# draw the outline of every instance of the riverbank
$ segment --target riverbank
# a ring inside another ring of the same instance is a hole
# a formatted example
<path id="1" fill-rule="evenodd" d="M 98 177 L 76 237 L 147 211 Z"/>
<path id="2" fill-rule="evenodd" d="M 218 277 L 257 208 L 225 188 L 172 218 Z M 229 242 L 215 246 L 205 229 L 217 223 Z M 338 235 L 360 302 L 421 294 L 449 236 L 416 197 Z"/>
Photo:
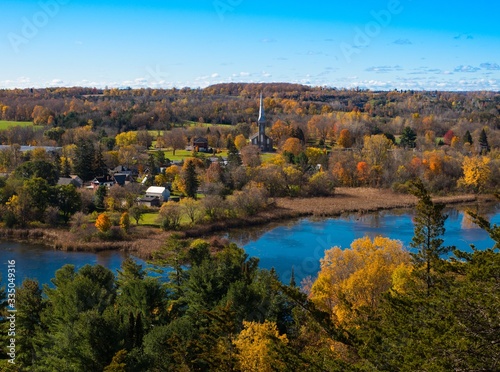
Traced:
<path id="1" fill-rule="evenodd" d="M 128 240 L 116 241 L 96 241 L 88 242 L 79 240 L 75 234 L 68 230 L 60 228 L 46 228 L 0 229 L 0 240 L 20 242 L 24 242 L 32 244 L 39 244 L 57 250 L 79 252 L 98 252 L 112 250 L 118 250 L 123 252 L 132 254 L 140 258 L 145 259 L 151 258 L 152 252 L 159 250 L 171 234 L 170 232 L 165 232 L 159 229 L 146 226 L 133 226 Z"/>
<path id="2" fill-rule="evenodd" d="M 415 207 L 418 199 L 411 195 L 396 193 L 390 190 L 386 190 L 367 188 L 337 188 L 335 196 L 329 197 L 305 198 L 276 198 L 268 209 L 254 216 L 243 218 L 236 218 L 189 227 L 179 232 L 181 236 L 187 238 L 210 237 L 233 228 L 241 228 L 305 217 L 333 217 L 348 213 L 364 214 L 384 210 Z M 107 250 L 118 250 L 132 254 L 144 259 L 149 259 L 154 251 L 159 250 L 171 234 L 150 226 L 133 226 L 128 240 L 122 241 L 109 241 L 89 242 L 79 241 L 70 230 L 51 228 L 15 229 L 0 229 L 0 239 L 42 244 L 54 249 L 66 251 L 74 251 L 97 252 Z M 434 198 L 434 201 L 446 204 L 463 204 L 479 201 L 483 202 L 496 200 L 491 196 L 479 196 L 466 194 Z"/>
<path id="3" fill-rule="evenodd" d="M 334 196 L 330 197 L 302 198 L 275 198 L 271 207 L 255 216 L 244 218 L 235 218 L 214 223 L 195 226 L 184 231 L 185 237 L 194 237 L 207 236 L 233 228 L 241 228 L 266 224 L 266 223 L 306 217 L 335 217 L 347 213 L 355 213 L 359 214 L 370 213 L 385 210 L 414 207 L 417 203 L 417 198 L 411 195 L 397 193 L 387 189 L 361 188 L 337 188 Z M 472 203 L 478 201 L 477 195 L 464 194 L 433 198 L 434 202 L 443 203 L 447 205 Z M 483 195 L 478 198 L 482 201 L 495 201 L 492 196 Z"/>

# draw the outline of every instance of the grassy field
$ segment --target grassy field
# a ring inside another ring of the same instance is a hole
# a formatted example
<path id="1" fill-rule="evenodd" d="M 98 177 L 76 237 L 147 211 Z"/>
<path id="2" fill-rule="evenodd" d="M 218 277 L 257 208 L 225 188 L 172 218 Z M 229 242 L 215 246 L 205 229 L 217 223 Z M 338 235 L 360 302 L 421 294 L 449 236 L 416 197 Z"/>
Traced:
<path id="1" fill-rule="evenodd" d="M 25 127 L 27 126 L 31 126 L 34 124 L 31 122 L 11 121 L 6 121 L 0 120 L 0 130 L 4 130 L 10 127 L 19 126 Z"/>
<path id="2" fill-rule="evenodd" d="M 276 153 L 265 153 L 261 154 L 261 161 L 264 163 L 270 160 L 276 156 L 278 154 Z"/>
<path id="3" fill-rule="evenodd" d="M 190 157 L 194 157 L 192 151 L 182 150 L 176 150 L 175 155 L 176 156 L 173 155 L 172 150 L 163 150 L 165 154 L 165 158 L 167 158 L 171 160 L 172 161 L 180 161 Z M 225 150 L 220 152 L 215 155 L 207 153 L 198 153 L 204 155 L 205 155 L 206 158 L 214 156 L 220 157 L 227 157 L 227 151 Z M 150 153 L 154 153 L 159 150 L 151 150 Z"/>
<path id="4" fill-rule="evenodd" d="M 186 121 L 188 120 L 184 121 L 182 125 L 185 126 L 192 127 L 190 126 L 199 127 L 203 127 L 220 126 L 229 126 L 232 124 L 217 124 L 207 123 L 203 123 L 192 121 Z"/>
<path id="5" fill-rule="evenodd" d="M 154 226 L 158 227 L 160 226 L 158 222 L 157 221 L 158 216 L 158 212 L 152 212 L 150 213 L 146 213 L 142 215 L 142 219 L 140 221 L 140 225 Z M 135 224 L 135 220 L 133 220 L 133 224 Z"/>

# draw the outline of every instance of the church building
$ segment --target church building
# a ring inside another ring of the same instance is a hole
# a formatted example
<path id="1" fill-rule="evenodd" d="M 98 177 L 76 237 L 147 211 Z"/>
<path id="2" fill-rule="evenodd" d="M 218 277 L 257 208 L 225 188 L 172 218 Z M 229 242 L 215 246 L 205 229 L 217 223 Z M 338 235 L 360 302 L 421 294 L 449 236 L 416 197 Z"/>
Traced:
<path id="1" fill-rule="evenodd" d="M 265 134 L 266 122 L 262 94 L 261 92 L 260 99 L 260 105 L 258 121 L 257 120 L 258 128 L 258 132 L 250 137 L 250 141 L 252 145 L 258 146 L 262 152 L 273 152 L 273 143 L 272 139 Z"/>

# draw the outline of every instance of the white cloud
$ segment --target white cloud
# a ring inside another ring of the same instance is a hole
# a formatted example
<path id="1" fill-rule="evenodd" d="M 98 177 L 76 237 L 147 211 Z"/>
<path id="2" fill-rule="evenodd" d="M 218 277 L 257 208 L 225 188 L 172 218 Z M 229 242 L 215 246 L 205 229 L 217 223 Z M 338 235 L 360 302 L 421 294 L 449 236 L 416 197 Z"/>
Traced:
<path id="1" fill-rule="evenodd" d="M 385 66 L 372 66 L 366 69 L 365 71 L 369 72 L 382 73 L 386 73 L 396 71 L 402 71 L 402 67 L 398 65 L 394 66 L 383 65 Z"/>
<path id="2" fill-rule="evenodd" d="M 496 63 L 481 63 L 480 66 L 480 68 L 487 70 L 500 70 L 500 65 L 499 65 Z"/>
<path id="3" fill-rule="evenodd" d="M 478 67 L 476 67 L 468 65 L 459 65 L 461 66 L 457 66 L 454 70 L 456 72 L 460 72 L 473 73 L 478 71 L 481 69 Z"/>

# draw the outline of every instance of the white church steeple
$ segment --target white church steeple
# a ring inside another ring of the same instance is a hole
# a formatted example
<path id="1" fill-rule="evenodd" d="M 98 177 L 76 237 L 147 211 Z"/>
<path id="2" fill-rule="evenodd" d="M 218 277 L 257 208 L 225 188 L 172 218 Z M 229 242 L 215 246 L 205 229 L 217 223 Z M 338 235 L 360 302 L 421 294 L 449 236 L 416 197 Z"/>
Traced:
<path id="1" fill-rule="evenodd" d="M 261 91 L 260 98 L 260 105 L 259 114 L 258 123 L 265 123 L 266 120 L 265 117 L 264 107 L 263 98 L 262 92 Z"/>
<path id="2" fill-rule="evenodd" d="M 261 91 L 260 98 L 260 104 L 258 122 L 257 120 L 258 128 L 258 132 L 250 138 L 252 144 L 259 147 L 261 151 L 265 152 L 269 152 L 273 151 L 273 142 L 271 138 L 267 136 L 265 132 L 266 130 L 266 120 L 264 106 L 263 95 Z"/>

